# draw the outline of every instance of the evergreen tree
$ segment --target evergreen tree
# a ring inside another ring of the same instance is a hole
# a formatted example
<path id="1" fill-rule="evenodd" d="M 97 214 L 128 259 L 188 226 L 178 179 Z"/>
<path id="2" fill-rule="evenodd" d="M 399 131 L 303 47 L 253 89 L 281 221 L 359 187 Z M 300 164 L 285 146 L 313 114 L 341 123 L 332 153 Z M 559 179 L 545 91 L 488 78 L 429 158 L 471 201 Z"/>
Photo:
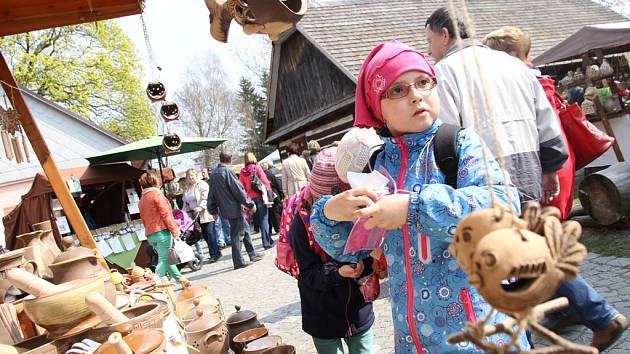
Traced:
<path id="1" fill-rule="evenodd" d="M 264 144 L 264 128 L 266 108 L 268 75 L 265 71 L 261 76 L 262 90 L 262 94 L 257 92 L 257 90 L 253 83 L 247 77 L 241 77 L 239 84 L 239 90 L 238 94 L 241 105 L 242 112 L 246 119 L 245 126 L 246 130 L 245 145 L 248 151 L 253 152 L 255 156 L 260 160 L 275 150 L 274 146 Z"/>

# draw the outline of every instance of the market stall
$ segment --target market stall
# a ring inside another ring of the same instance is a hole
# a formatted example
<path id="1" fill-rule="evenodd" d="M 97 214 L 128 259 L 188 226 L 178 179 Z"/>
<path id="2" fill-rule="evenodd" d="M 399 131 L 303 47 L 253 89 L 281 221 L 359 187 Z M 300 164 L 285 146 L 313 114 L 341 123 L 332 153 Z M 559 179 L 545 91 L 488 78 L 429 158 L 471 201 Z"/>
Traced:
<path id="1" fill-rule="evenodd" d="M 589 120 L 616 140 L 611 149 L 590 164 L 589 167 L 605 166 L 624 161 L 630 154 L 630 74 L 630 21 L 616 23 L 585 26 L 555 46 L 549 49 L 533 60 L 534 65 L 539 66 L 543 73 L 556 77 L 557 91 L 571 102 L 575 101 L 581 105 L 582 110 Z"/>

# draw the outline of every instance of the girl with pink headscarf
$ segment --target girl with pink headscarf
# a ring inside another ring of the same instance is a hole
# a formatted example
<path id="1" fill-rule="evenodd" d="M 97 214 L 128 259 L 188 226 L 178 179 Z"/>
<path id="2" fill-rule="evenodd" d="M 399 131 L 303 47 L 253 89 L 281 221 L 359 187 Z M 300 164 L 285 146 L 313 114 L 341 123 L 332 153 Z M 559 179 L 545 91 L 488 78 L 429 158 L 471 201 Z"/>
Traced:
<path id="1" fill-rule="evenodd" d="M 514 208 L 519 208 L 518 194 L 488 150 L 485 162 L 482 153 L 483 145 L 478 135 L 468 129 L 460 130 L 456 137 L 457 170 L 456 189 L 445 182 L 445 176 L 436 164 L 434 153 L 434 137 L 442 123 L 439 119 L 440 101 L 436 87 L 435 71 L 423 54 L 397 41 L 391 41 L 377 45 L 366 58 L 358 77 L 355 108 L 355 126 L 379 128 L 385 146 L 377 157 L 375 168 L 384 167 L 397 182 L 398 193 L 378 198 L 371 190 L 355 189 L 333 196 L 324 196 L 313 205 L 311 226 L 315 239 L 325 252 L 334 258 L 350 262 L 365 258 L 362 252 L 343 256 L 346 238 L 358 217 L 370 217 L 366 227 L 379 227 L 389 230 L 382 247 L 388 264 L 389 290 L 395 334 L 395 353 L 479 353 L 479 349 L 471 344 L 449 345 L 446 341 L 448 335 L 462 330 L 466 322 L 484 318 L 489 314 L 490 308 L 467 282 L 467 277 L 447 248 L 453 239 L 455 229 L 460 220 L 472 211 L 492 206 L 489 189 L 492 188 L 499 201 L 506 204 L 511 198 Z M 529 348 L 524 334 L 517 339 L 522 348 Z M 497 322 L 506 318 L 498 313 L 490 322 Z M 497 336 L 496 341 L 506 341 L 510 338 Z M 488 186 L 488 173 L 493 184 Z"/>

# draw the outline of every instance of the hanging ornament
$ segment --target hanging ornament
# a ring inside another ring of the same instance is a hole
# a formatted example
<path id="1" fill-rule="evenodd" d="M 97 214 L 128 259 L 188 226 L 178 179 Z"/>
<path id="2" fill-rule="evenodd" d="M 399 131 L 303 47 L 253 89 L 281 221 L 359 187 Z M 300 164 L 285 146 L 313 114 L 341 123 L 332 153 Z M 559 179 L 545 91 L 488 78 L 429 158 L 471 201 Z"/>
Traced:
<path id="1" fill-rule="evenodd" d="M 593 64 L 594 65 L 590 65 L 586 70 L 586 76 L 589 80 L 593 80 L 598 78 L 600 75 L 599 71 L 599 67 L 597 65 Z"/>
<path id="2" fill-rule="evenodd" d="M 23 148 L 25 160 L 30 163 L 30 155 L 28 147 L 28 139 L 25 133 L 22 128 L 19 134 L 20 134 Z"/>
<path id="3" fill-rule="evenodd" d="M 604 59 L 600 67 L 599 72 L 601 76 L 609 76 L 613 75 L 614 71 L 614 70 L 611 65 L 610 65 L 606 59 Z"/>
<path id="4" fill-rule="evenodd" d="M 166 93 L 166 89 L 164 85 L 160 82 L 150 82 L 147 87 L 146 91 L 147 95 L 152 102 L 161 101 L 165 99 Z"/>
<path id="5" fill-rule="evenodd" d="M 161 105 L 160 113 L 163 119 L 168 122 L 173 121 L 179 119 L 180 115 L 180 111 L 177 104 L 173 102 L 166 102 Z"/>
<path id="6" fill-rule="evenodd" d="M 163 136 L 163 145 L 166 150 L 167 153 L 177 152 L 180 150 L 182 143 L 181 139 L 177 134 L 173 133 L 170 133 Z"/>

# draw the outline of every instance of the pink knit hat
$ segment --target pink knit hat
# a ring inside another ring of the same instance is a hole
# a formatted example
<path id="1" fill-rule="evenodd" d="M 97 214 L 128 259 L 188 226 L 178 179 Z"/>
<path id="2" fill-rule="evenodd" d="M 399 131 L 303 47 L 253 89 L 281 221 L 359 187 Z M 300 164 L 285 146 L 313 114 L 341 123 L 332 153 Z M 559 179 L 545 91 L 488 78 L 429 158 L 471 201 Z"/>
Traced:
<path id="1" fill-rule="evenodd" d="M 349 189 L 349 185 L 343 182 L 338 176 L 335 167 L 335 158 L 337 151 L 337 147 L 331 147 L 322 150 L 318 153 L 313 165 L 309 182 L 312 196 L 316 200 L 325 195 L 333 195 Z"/>
<path id="2" fill-rule="evenodd" d="M 382 95 L 400 75 L 410 71 L 421 71 L 435 78 L 435 70 L 422 53 L 396 40 L 392 40 L 378 45 L 369 53 L 360 70 L 357 83 L 355 109 L 355 126 L 368 128 L 372 127 L 377 128 L 385 126 L 381 111 L 380 103 Z"/>

